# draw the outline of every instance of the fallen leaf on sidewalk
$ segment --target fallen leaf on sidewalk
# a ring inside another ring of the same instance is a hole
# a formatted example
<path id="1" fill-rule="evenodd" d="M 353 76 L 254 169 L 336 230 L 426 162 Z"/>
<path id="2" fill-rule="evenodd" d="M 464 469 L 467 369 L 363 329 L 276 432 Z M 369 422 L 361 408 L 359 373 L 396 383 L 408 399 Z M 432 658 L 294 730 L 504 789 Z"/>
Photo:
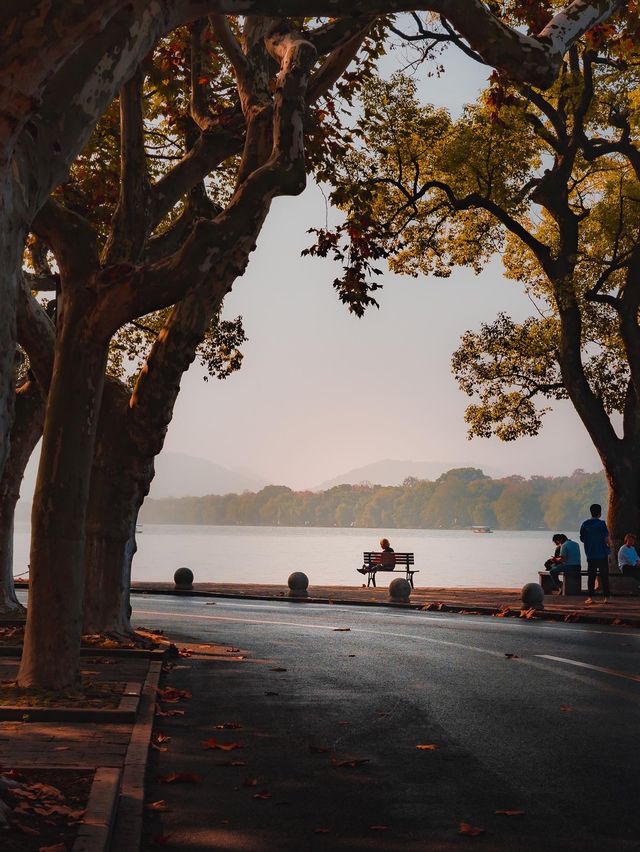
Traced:
<path id="1" fill-rule="evenodd" d="M 369 762 L 370 762 L 370 759 L 361 758 L 345 759 L 340 759 L 332 758 L 331 763 L 334 767 L 339 768 L 356 768 Z"/>
<path id="2" fill-rule="evenodd" d="M 463 835 L 475 837 L 481 835 L 485 833 L 485 829 L 473 826 L 467 822 L 461 821 L 459 827 L 458 834 Z"/>
<path id="3" fill-rule="evenodd" d="M 229 751 L 242 748 L 243 744 L 236 742 L 227 743 L 218 741 L 214 737 L 200 743 L 204 749 L 217 749 L 225 751 Z"/>
<path id="4" fill-rule="evenodd" d="M 270 671 L 277 672 L 286 672 L 287 670 L 286 668 L 280 667 L 274 667 L 270 669 Z"/>
<path id="5" fill-rule="evenodd" d="M 348 632 L 352 629 L 347 627 L 343 627 L 341 628 L 334 628 L 333 631 L 336 632 Z"/>
<path id="6" fill-rule="evenodd" d="M 501 809 L 493 812 L 497 815 L 514 816 L 520 816 L 525 814 L 525 810 L 507 809 Z"/>
<path id="7" fill-rule="evenodd" d="M 309 751 L 312 753 L 329 753 L 332 749 L 329 747 L 321 746 L 309 745 Z"/>
<path id="8" fill-rule="evenodd" d="M 232 730 L 237 729 L 241 729 L 242 726 L 238 723 L 232 722 L 222 722 L 224 723 L 217 724 L 213 727 L 217 730 L 222 730 L 227 729 Z"/>
<path id="9" fill-rule="evenodd" d="M 262 791 L 254 794 L 253 797 L 255 799 L 267 800 L 272 798 L 272 794 L 270 792 L 266 791 Z"/>
<path id="10" fill-rule="evenodd" d="M 436 744 L 418 744 L 420 745 L 416 745 L 416 749 L 420 750 L 429 751 L 434 751 L 438 749 L 440 747 Z"/>
<path id="11" fill-rule="evenodd" d="M 156 779 L 159 783 L 164 783 L 168 784 L 173 783 L 201 783 L 203 780 L 203 776 L 195 773 L 178 772 L 174 772 L 166 775 L 157 776 Z"/>
<path id="12" fill-rule="evenodd" d="M 167 812 L 171 810 L 168 804 L 165 800 L 157 800 L 159 801 L 152 802 L 145 805 L 146 810 L 161 812 Z"/>
<path id="13" fill-rule="evenodd" d="M 165 734 L 160 732 L 156 732 L 153 736 L 154 741 L 159 744 L 167 743 L 171 741 L 171 736 Z"/>

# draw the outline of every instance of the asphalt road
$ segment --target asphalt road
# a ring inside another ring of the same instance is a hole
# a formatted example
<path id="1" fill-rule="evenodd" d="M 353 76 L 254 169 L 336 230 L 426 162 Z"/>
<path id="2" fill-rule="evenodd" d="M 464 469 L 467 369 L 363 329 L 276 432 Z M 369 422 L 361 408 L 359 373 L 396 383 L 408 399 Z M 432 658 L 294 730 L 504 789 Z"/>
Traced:
<path id="1" fill-rule="evenodd" d="M 171 800 L 171 812 L 150 818 L 146 836 L 169 838 L 169 848 L 284 850 L 349 849 L 404 850 L 460 848 L 539 850 L 640 850 L 640 630 L 452 615 L 381 608 L 313 605 L 285 601 L 259 602 L 135 596 L 133 624 L 163 628 L 171 637 L 190 642 L 213 642 L 237 649 L 227 661 L 186 660 L 170 674 L 169 683 L 195 692 L 185 717 L 159 720 L 174 739 L 167 753 L 155 753 L 149 776 L 151 798 Z M 203 785 L 164 785 L 154 782 L 157 773 L 186 769 L 203 774 Z M 242 743 L 242 751 L 203 751 L 201 741 L 212 736 Z M 476 837 L 458 834 L 461 821 L 485 830 Z M 221 733 L 215 726 L 231 718 L 243 727 Z M 238 754 L 246 766 L 223 765 Z M 356 766 L 335 764 L 353 759 Z"/>

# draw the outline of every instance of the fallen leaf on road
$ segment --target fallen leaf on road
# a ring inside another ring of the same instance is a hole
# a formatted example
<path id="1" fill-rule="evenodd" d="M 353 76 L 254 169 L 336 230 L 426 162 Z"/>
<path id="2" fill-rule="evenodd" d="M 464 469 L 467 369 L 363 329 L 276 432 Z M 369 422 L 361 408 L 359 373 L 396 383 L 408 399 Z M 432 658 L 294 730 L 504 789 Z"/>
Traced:
<path id="1" fill-rule="evenodd" d="M 525 815 L 525 810 L 500 809 L 493 812 L 497 815 L 514 816 Z"/>
<path id="2" fill-rule="evenodd" d="M 167 812 L 171 810 L 168 804 L 165 800 L 157 800 L 159 801 L 152 802 L 145 805 L 146 810 L 161 812 Z"/>
<path id="3" fill-rule="evenodd" d="M 258 782 L 257 778 L 249 777 L 248 777 L 244 779 L 243 784 L 244 787 L 253 787 L 257 786 Z"/>
<path id="4" fill-rule="evenodd" d="M 195 773 L 175 772 L 165 775 L 157 776 L 156 780 L 160 783 L 201 783 L 203 780 L 203 776 Z"/>
<path id="5" fill-rule="evenodd" d="M 236 742 L 227 743 L 218 741 L 214 737 L 200 743 L 204 749 L 217 749 L 225 751 L 229 751 L 242 748 L 243 744 Z"/>
<path id="6" fill-rule="evenodd" d="M 440 747 L 436 744 L 420 744 L 415 746 L 419 750 L 432 751 L 436 750 Z"/>
<path id="7" fill-rule="evenodd" d="M 241 725 L 239 723 L 231 722 L 223 722 L 214 726 L 216 730 L 220 730 L 229 729 L 229 730 L 236 729 L 241 729 Z"/>
<path id="8" fill-rule="evenodd" d="M 347 627 L 348 628 L 334 628 L 333 631 L 336 632 L 348 632 L 352 629 Z"/>
<path id="9" fill-rule="evenodd" d="M 563 712 L 574 712 L 575 708 L 569 705 L 561 705 L 559 709 Z"/>
<path id="10" fill-rule="evenodd" d="M 155 715 L 159 717 L 176 717 L 185 715 L 185 711 L 181 709 L 164 710 L 160 705 L 156 704 Z"/>
<path id="11" fill-rule="evenodd" d="M 158 744 L 167 743 L 171 741 L 171 736 L 159 732 L 153 735 L 154 741 Z"/>
<path id="12" fill-rule="evenodd" d="M 473 826 L 467 822 L 461 821 L 459 825 L 458 833 L 461 835 L 471 836 L 475 837 L 485 833 L 485 829 Z"/>
<path id="13" fill-rule="evenodd" d="M 255 799 L 267 800 L 272 798 L 272 794 L 270 792 L 266 791 L 262 791 L 254 794 L 253 797 Z"/>
<path id="14" fill-rule="evenodd" d="M 368 759 L 362 758 L 344 759 L 340 759 L 332 758 L 331 763 L 334 767 L 339 768 L 355 768 L 364 764 L 365 764 L 371 761 Z"/>
<path id="15" fill-rule="evenodd" d="M 157 688 L 156 692 L 157 692 L 161 700 L 167 702 L 175 702 L 192 698 L 192 693 L 188 690 L 184 690 L 171 687 L 163 688 Z"/>
<path id="16" fill-rule="evenodd" d="M 150 744 L 151 748 L 160 752 L 167 752 L 168 748 L 161 746 L 156 743 L 152 741 Z"/>
<path id="17" fill-rule="evenodd" d="M 321 746 L 309 745 L 309 751 L 312 753 L 327 753 L 331 751 L 330 747 Z"/>
<path id="18" fill-rule="evenodd" d="M 270 671 L 277 672 L 286 672 L 287 670 L 286 668 L 280 667 L 274 667 L 270 669 Z"/>

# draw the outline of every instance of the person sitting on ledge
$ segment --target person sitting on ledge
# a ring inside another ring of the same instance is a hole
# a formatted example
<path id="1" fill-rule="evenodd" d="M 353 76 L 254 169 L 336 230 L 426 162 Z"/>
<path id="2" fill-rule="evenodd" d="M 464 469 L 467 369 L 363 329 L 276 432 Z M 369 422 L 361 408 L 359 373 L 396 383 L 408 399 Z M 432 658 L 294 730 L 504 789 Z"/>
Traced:
<path id="1" fill-rule="evenodd" d="M 640 557 L 635 547 L 636 541 L 636 535 L 628 532 L 624 537 L 624 543 L 620 548 L 618 552 L 618 565 L 623 575 L 631 577 L 640 583 Z"/>
<path id="2" fill-rule="evenodd" d="M 581 565 L 580 547 L 577 542 L 570 539 L 564 534 L 557 534 L 557 538 L 560 543 L 560 561 L 549 569 L 549 573 L 555 585 L 555 590 L 560 590 L 562 587 L 558 579 L 558 574 L 563 573 L 565 576 L 570 573 L 576 574 L 580 577 Z"/>
<path id="3" fill-rule="evenodd" d="M 550 569 L 559 564 L 561 564 L 560 550 L 563 539 L 563 534 L 556 533 L 552 537 L 552 542 L 556 545 L 554 555 L 545 561 L 544 566 L 546 571 L 550 571 Z"/>
<path id="4" fill-rule="evenodd" d="M 391 548 L 389 540 L 383 537 L 379 542 L 382 552 L 373 556 L 373 561 L 376 567 L 370 567 L 365 566 L 356 570 L 364 575 L 368 573 L 380 570 L 394 571 L 395 563 L 395 557 L 393 548 Z"/>

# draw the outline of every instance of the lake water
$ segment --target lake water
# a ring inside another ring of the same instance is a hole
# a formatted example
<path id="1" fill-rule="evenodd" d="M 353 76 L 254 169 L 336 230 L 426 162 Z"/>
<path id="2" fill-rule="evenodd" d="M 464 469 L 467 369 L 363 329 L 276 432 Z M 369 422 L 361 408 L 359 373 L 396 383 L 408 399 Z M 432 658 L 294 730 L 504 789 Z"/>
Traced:
<path id="1" fill-rule="evenodd" d="M 470 531 L 433 530 L 380 530 L 329 528 L 256 527 L 146 524 L 138 537 L 138 551 L 133 562 L 133 580 L 171 581 L 176 568 L 185 565 L 193 570 L 196 582 L 220 582 L 285 584 L 290 572 L 301 570 L 307 574 L 311 585 L 360 585 L 363 578 L 354 570 L 362 565 L 362 551 L 378 549 L 378 541 L 383 535 L 388 537 L 394 550 L 415 552 L 416 586 L 521 587 L 524 583 L 537 580 L 537 572 L 554 550 L 550 531 L 497 531 L 491 534 L 475 534 Z M 29 560 L 29 523 L 16 523 L 14 542 L 14 563 L 16 575 L 25 570 Z M 396 574 L 379 577 L 379 585 L 386 585 Z M 577 539 L 577 534 L 566 531 L 570 537 Z"/>

